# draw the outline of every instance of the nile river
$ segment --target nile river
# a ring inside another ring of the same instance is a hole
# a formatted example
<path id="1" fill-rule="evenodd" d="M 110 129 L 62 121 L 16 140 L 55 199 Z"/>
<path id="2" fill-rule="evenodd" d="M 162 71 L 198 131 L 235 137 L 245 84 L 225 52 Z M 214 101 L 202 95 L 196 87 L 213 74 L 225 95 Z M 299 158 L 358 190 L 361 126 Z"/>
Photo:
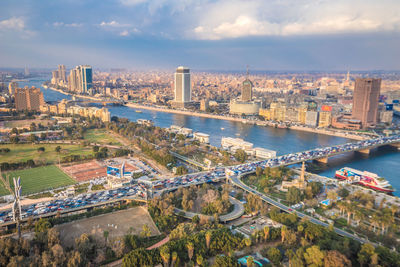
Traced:
<path id="1" fill-rule="evenodd" d="M 114 107 L 109 107 L 112 116 L 125 117 L 133 121 L 140 119 L 145 119 L 152 120 L 156 126 L 165 127 L 172 125 L 178 125 L 193 129 L 193 131 L 199 131 L 210 135 L 210 143 L 215 146 L 220 146 L 221 137 L 239 137 L 254 144 L 255 147 L 261 147 L 277 151 L 278 155 L 306 150 L 323 146 L 330 146 L 351 141 L 347 139 L 343 138 L 298 131 L 245 124 L 238 122 L 198 117 L 147 110 L 141 110 L 141 114 L 134 109 L 122 106 Z M 398 192 L 394 194 L 400 196 L 400 152 L 396 149 L 386 147 L 372 150 L 370 156 L 363 156 L 359 154 L 350 153 L 330 158 L 328 163 L 319 174 L 329 177 L 333 177 L 335 170 L 346 166 L 361 170 L 365 170 L 376 173 L 382 177 L 386 178 Z M 55 101 L 71 97 L 49 89 L 43 89 L 44 95 L 46 101 Z M 33 85 L 41 87 L 42 80 L 39 79 L 25 84 L 31 86 Z"/>

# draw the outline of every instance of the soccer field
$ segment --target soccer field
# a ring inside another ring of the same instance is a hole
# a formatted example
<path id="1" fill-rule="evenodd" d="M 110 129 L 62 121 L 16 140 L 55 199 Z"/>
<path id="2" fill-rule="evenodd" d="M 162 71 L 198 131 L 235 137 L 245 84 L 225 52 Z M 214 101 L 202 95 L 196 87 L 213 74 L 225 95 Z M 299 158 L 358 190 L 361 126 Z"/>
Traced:
<path id="1" fill-rule="evenodd" d="M 10 178 L 10 183 L 13 188 L 12 177 L 21 177 L 22 193 L 24 195 L 36 193 L 49 189 L 69 185 L 76 183 L 75 181 L 63 172 L 55 165 L 48 166 L 34 168 L 14 171 L 3 173 L 3 178 L 7 173 Z M 5 195 L 10 193 L 5 189 L 3 184 L 1 184 L 0 189 L 0 195 Z"/>

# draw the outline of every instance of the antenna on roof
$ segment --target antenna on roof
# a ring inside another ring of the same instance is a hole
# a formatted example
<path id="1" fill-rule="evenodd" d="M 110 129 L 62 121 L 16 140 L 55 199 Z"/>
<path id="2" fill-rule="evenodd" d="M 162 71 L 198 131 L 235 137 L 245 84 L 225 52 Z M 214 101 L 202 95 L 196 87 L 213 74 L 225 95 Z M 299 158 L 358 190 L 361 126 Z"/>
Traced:
<path id="1" fill-rule="evenodd" d="M 248 79 L 249 73 L 249 65 L 246 65 L 246 79 Z"/>

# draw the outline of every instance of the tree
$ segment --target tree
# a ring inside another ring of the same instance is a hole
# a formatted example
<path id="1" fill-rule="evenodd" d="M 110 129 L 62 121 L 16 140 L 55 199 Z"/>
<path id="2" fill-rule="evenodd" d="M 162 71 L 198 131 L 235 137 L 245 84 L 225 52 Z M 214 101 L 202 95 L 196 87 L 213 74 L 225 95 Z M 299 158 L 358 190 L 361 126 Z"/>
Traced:
<path id="1" fill-rule="evenodd" d="M 259 177 L 261 176 L 263 172 L 262 168 L 258 166 L 256 169 L 256 176 Z"/>
<path id="2" fill-rule="evenodd" d="M 212 235 L 212 232 L 211 231 L 207 231 L 205 234 L 206 246 L 208 250 L 209 248 Z"/>
<path id="3" fill-rule="evenodd" d="M 241 149 L 239 149 L 235 152 L 234 156 L 236 160 L 242 163 L 246 161 L 248 157 L 245 151 Z"/>
<path id="4" fill-rule="evenodd" d="M 39 152 L 44 152 L 45 151 L 45 147 L 40 147 L 36 150 Z"/>
<path id="5" fill-rule="evenodd" d="M 95 145 L 96 146 L 93 146 L 92 150 L 94 151 L 92 152 L 96 152 L 94 153 L 99 152 L 99 146 Z"/>
<path id="6" fill-rule="evenodd" d="M 280 250 L 274 247 L 272 247 L 268 249 L 267 253 L 267 257 L 270 261 L 276 265 L 279 265 L 282 259 L 282 256 Z"/>
<path id="7" fill-rule="evenodd" d="M 165 267 L 168 267 L 169 265 L 170 254 L 169 247 L 165 245 L 161 247 L 160 251 L 160 255 L 163 261 Z"/>
<path id="8" fill-rule="evenodd" d="M 197 215 L 195 215 L 192 219 L 192 223 L 196 224 L 196 225 L 200 223 L 200 217 Z"/>
<path id="9" fill-rule="evenodd" d="M 171 267 L 174 267 L 176 262 L 178 259 L 178 254 L 175 250 L 173 253 L 172 251 L 171 263 Z"/>
<path id="10" fill-rule="evenodd" d="M 179 175 L 183 175 L 188 173 L 187 167 L 186 169 L 184 166 L 178 166 L 176 169 L 176 174 Z"/>
<path id="11" fill-rule="evenodd" d="M 268 226 L 264 226 L 263 230 L 264 232 L 264 239 L 265 241 L 268 240 L 270 231 L 270 228 Z"/>
<path id="12" fill-rule="evenodd" d="M 204 262 L 204 259 L 201 254 L 200 254 L 196 256 L 196 263 L 200 266 L 202 266 Z"/>
<path id="13" fill-rule="evenodd" d="M 314 245 L 314 246 L 309 247 L 304 254 L 304 258 L 307 264 L 314 267 L 322 267 L 324 264 L 324 252 L 320 250 L 319 246 Z"/>
<path id="14" fill-rule="evenodd" d="M 238 267 L 240 266 L 236 259 L 235 258 L 222 255 L 218 255 L 220 256 L 217 256 L 213 265 L 213 267 Z"/>
<path id="15" fill-rule="evenodd" d="M 299 203 L 302 199 L 302 195 L 301 190 L 295 187 L 290 187 L 286 195 L 286 200 L 291 203 L 293 204 L 295 203 Z"/>
<path id="16" fill-rule="evenodd" d="M 324 261 L 324 267 L 348 267 L 352 266 L 351 262 L 347 257 L 336 250 L 332 250 L 327 252 Z"/>
<path id="17" fill-rule="evenodd" d="M 186 246 L 188 250 L 188 255 L 190 262 L 193 256 L 194 250 L 194 246 L 192 242 L 188 242 L 186 245 Z"/>
<path id="18" fill-rule="evenodd" d="M 61 244 L 60 243 L 59 233 L 56 228 L 50 228 L 48 231 L 47 236 L 48 242 L 48 246 L 51 247 L 57 244 Z"/>
<path id="19" fill-rule="evenodd" d="M 371 244 L 367 243 L 362 245 L 360 250 L 357 256 L 358 256 L 358 260 L 361 266 L 368 265 L 367 263 L 370 262 L 372 256 L 375 252 L 375 249 Z"/>
<path id="20" fill-rule="evenodd" d="M 59 153 L 60 153 L 61 149 L 62 149 L 61 146 L 57 146 L 55 149 L 56 152 Z"/>
<path id="21" fill-rule="evenodd" d="M 30 134 L 27 139 L 27 141 L 32 142 L 30 143 L 35 143 L 37 140 L 37 136 L 33 134 Z"/>
<path id="22" fill-rule="evenodd" d="M 10 142 L 16 144 L 20 141 L 19 140 L 18 136 L 11 136 L 10 138 Z"/>
<path id="23" fill-rule="evenodd" d="M 105 240 L 105 244 L 107 244 L 109 233 L 109 231 L 105 230 L 104 232 L 103 230 L 103 235 Z"/>
<path id="24" fill-rule="evenodd" d="M 151 231 L 148 225 L 146 224 L 144 224 L 142 228 L 142 230 L 140 234 L 143 237 L 148 239 L 151 235 Z"/>

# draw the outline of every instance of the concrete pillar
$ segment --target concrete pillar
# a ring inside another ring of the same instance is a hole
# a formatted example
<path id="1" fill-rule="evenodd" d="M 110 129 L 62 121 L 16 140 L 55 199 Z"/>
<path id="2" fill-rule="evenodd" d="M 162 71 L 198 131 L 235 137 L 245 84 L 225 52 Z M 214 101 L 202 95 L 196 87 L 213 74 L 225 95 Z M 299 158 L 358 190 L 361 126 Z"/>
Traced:
<path id="1" fill-rule="evenodd" d="M 358 150 L 357 152 L 368 155 L 370 154 L 370 149 L 360 149 L 362 150 Z"/>
<path id="2" fill-rule="evenodd" d="M 315 161 L 326 164 L 328 163 L 328 157 L 323 157 L 325 158 L 321 158 L 315 159 Z"/>

